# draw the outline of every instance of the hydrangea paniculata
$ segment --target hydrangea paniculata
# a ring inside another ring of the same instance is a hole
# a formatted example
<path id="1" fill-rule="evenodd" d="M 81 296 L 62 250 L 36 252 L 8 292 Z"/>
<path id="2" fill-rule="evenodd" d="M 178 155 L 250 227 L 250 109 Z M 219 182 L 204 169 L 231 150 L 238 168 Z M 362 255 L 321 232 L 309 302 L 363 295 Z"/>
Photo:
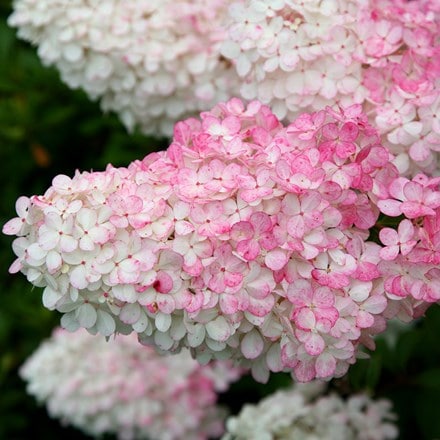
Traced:
<path id="1" fill-rule="evenodd" d="M 237 416 L 230 417 L 227 421 L 227 432 L 221 440 L 290 440 L 294 439 L 309 440 L 325 439 L 330 440 L 389 440 L 397 438 L 398 432 L 394 422 L 395 417 L 391 410 L 391 402 L 386 399 L 374 400 L 365 394 L 357 394 L 344 399 L 334 393 L 324 395 L 322 384 L 315 383 L 297 385 L 292 388 L 279 391 L 265 398 L 256 405 L 246 404 Z"/>
<path id="2" fill-rule="evenodd" d="M 229 34 L 222 47 L 222 54 L 234 63 L 238 74 L 242 78 L 241 93 L 245 99 L 257 99 L 273 108 L 278 117 L 290 120 L 300 111 L 316 111 L 327 105 L 362 104 L 372 123 L 376 124 L 386 146 L 397 156 L 396 163 L 400 170 L 412 174 L 421 169 L 431 173 L 437 170 L 438 153 L 440 146 L 440 9 L 436 0 L 411 1 L 407 0 L 310 0 L 303 2 L 288 0 L 247 0 L 235 2 L 230 8 Z"/>
<path id="3" fill-rule="evenodd" d="M 112 434 L 123 440 L 135 439 L 178 440 L 186 438 L 202 440 L 220 436 L 224 431 L 225 410 L 216 405 L 217 392 L 225 391 L 242 373 L 227 362 L 217 361 L 205 366 L 199 365 L 186 350 L 176 355 L 165 356 L 159 355 L 152 348 L 140 346 L 135 336 L 119 336 L 106 342 L 104 337 L 91 335 L 83 330 L 73 333 L 58 328 L 27 360 L 20 370 L 21 377 L 27 382 L 27 391 L 40 402 L 45 404 L 51 417 L 60 419 L 63 424 L 71 425 L 93 436 Z"/>
<path id="4" fill-rule="evenodd" d="M 8 21 L 9 25 L 18 29 L 18 36 L 38 47 L 38 54 L 45 65 L 54 65 L 59 71 L 62 79 L 70 88 L 81 88 L 94 100 L 99 99 L 103 111 L 115 111 L 129 130 L 137 126 L 145 133 L 171 135 L 173 126 L 176 121 L 210 108 L 216 103 L 237 93 L 239 80 L 231 66 L 220 54 L 220 45 L 226 35 L 224 24 L 226 8 L 224 0 L 180 0 L 176 2 L 168 0 L 102 0 L 15 0 L 13 12 Z"/>
<path id="5" fill-rule="evenodd" d="M 176 124 L 173 140 L 167 151 L 152 154 L 123 168 L 108 167 L 104 172 L 79 172 L 72 178 L 60 174 L 43 196 L 21 197 L 17 202 L 18 216 L 4 225 L 3 233 L 18 236 L 12 245 L 17 257 L 9 271 L 24 273 L 33 285 L 44 287 L 43 304 L 62 313 L 62 325 L 73 332 L 80 327 L 106 335 L 136 332 L 142 342 L 172 352 L 188 346 L 199 361 L 232 358 L 251 368 L 256 380 L 266 381 L 270 372 L 291 371 L 299 381 L 342 376 L 355 360 L 361 344 L 374 348 L 373 335 L 384 330 L 387 320 L 396 317 L 408 321 L 421 315 L 431 303 L 438 302 L 440 206 L 439 179 L 418 175 L 411 180 L 399 176 L 391 153 L 381 145 L 379 135 L 358 105 L 303 114 L 285 127 L 267 107 L 256 101 L 246 105 L 234 98 L 201 115 Z"/>

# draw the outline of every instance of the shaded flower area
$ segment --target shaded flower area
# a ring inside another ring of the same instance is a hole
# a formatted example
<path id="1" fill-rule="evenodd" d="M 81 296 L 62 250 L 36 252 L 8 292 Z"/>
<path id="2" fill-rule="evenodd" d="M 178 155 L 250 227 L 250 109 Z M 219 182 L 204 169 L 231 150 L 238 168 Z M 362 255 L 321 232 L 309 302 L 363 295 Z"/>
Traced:
<path id="1" fill-rule="evenodd" d="M 119 336 L 106 342 L 103 336 L 93 336 L 83 330 L 73 333 L 57 328 L 26 361 L 19 372 L 27 384 L 27 389 L 40 403 L 44 403 L 50 416 L 59 419 L 63 425 L 71 425 L 95 437 L 110 433 L 121 439 L 177 440 L 186 438 L 201 440 L 220 436 L 224 430 L 225 409 L 216 405 L 217 392 L 226 391 L 231 383 L 239 378 L 242 371 L 231 366 L 230 362 L 217 362 L 201 367 L 186 350 L 177 355 L 165 356 L 158 355 L 152 348 L 139 346 L 135 336 Z"/>
<path id="2" fill-rule="evenodd" d="M 299 382 L 343 376 L 356 360 L 361 346 L 374 347 L 373 336 L 385 330 L 387 320 L 396 317 L 407 322 L 422 315 L 429 305 L 439 300 L 436 238 L 440 203 L 439 179 L 420 174 L 411 179 L 401 177 L 392 162 L 394 157 L 380 142 L 380 137 L 358 105 L 303 114 L 285 127 L 267 107 L 256 101 L 246 105 L 235 98 L 193 118 L 177 123 L 169 150 L 152 154 L 123 168 L 108 167 L 104 172 L 79 172 L 72 178 L 59 174 L 44 195 L 20 198 L 17 202 L 18 217 L 3 225 L 3 233 L 19 236 L 12 245 L 17 257 L 9 271 L 22 271 L 33 285 L 44 287 L 43 302 L 46 307 L 63 313 L 61 324 L 72 332 L 81 327 L 104 335 L 137 333 L 141 342 L 173 353 L 187 346 L 200 362 L 230 358 L 251 370 L 256 381 L 267 382 L 270 372 L 290 371 Z M 394 225 L 396 234 L 387 226 Z"/>
<path id="3" fill-rule="evenodd" d="M 375 401 L 365 394 L 354 395 L 346 399 L 332 393 L 325 395 L 325 386 L 318 382 L 306 384 L 298 384 L 289 389 L 278 391 L 254 405 L 245 405 L 239 414 L 227 419 L 227 432 L 221 439 L 226 440 L 292 440 L 296 439 L 309 440 L 327 439 L 332 440 L 384 440 L 397 438 L 398 432 L 393 421 L 395 417 L 391 410 L 391 405 L 388 400 L 382 399 Z"/>
<path id="4" fill-rule="evenodd" d="M 137 127 L 146 134 L 171 135 L 176 121 L 210 108 L 215 104 L 238 93 L 239 80 L 230 64 L 220 54 L 220 45 L 226 35 L 224 25 L 228 4 L 222 0 L 207 1 L 131 0 L 92 1 L 78 0 L 67 1 L 59 0 L 36 1 L 30 0 L 14 2 L 14 10 L 8 21 L 9 25 L 18 28 L 18 37 L 38 46 L 38 53 L 44 65 L 54 65 L 59 71 L 62 79 L 70 88 L 82 88 L 92 100 L 99 100 L 103 111 L 115 111 L 129 131 Z"/>

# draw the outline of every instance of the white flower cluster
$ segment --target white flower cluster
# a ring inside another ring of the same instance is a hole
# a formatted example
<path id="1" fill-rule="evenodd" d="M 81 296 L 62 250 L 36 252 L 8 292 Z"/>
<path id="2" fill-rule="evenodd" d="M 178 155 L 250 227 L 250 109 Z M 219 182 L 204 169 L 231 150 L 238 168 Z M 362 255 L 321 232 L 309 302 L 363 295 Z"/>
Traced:
<path id="1" fill-rule="evenodd" d="M 105 433 L 116 435 L 120 439 L 137 439 L 164 440 L 190 439 L 199 440 L 221 435 L 224 431 L 225 410 L 216 406 L 217 392 L 226 390 L 231 382 L 239 378 L 241 372 L 227 363 L 216 362 L 203 367 L 192 359 L 187 350 L 177 355 L 160 356 L 152 348 L 140 346 L 135 336 L 120 336 L 107 342 L 103 336 L 92 336 L 84 330 L 73 333 L 57 328 L 50 339 L 46 340 L 26 362 L 20 370 L 22 378 L 28 382 L 27 391 L 46 404 L 50 417 L 59 418 L 65 424 L 70 424 L 92 436 L 99 436 Z"/>
<path id="2" fill-rule="evenodd" d="M 385 399 L 374 401 L 365 394 L 354 395 L 346 400 L 335 394 L 321 396 L 323 388 L 322 384 L 312 382 L 307 384 L 299 384 L 289 390 L 281 390 L 263 400 L 257 405 L 245 405 L 240 414 L 227 420 L 227 433 L 223 436 L 223 440 L 328 440 L 378 440 L 393 439 L 397 437 L 397 429 L 392 421 L 394 417 L 390 411 L 391 403 Z"/>
<path id="3" fill-rule="evenodd" d="M 60 72 L 62 80 L 71 88 L 83 88 L 91 99 L 100 99 L 102 110 L 116 112 L 126 127 L 131 131 L 136 125 L 145 133 L 170 136 L 174 122 L 209 108 L 216 103 L 237 94 L 239 82 L 231 65 L 220 56 L 220 45 L 226 34 L 223 23 L 227 9 L 223 0 L 181 0 L 177 1 L 161 0 L 15 0 L 14 11 L 8 21 L 9 25 L 18 28 L 18 36 L 38 46 L 38 54 L 45 65 L 55 65 Z"/>

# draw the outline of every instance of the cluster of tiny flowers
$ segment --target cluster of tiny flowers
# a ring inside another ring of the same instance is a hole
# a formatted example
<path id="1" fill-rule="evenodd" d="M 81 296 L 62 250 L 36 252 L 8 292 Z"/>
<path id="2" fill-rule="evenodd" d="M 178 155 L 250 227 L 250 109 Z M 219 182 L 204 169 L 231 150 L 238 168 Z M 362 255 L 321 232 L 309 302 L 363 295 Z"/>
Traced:
<path id="1" fill-rule="evenodd" d="M 383 141 L 397 157 L 396 163 L 401 171 L 413 176 L 418 169 L 431 173 L 437 169 L 437 153 L 440 149 L 440 10 L 437 0 L 410 1 L 406 0 L 311 0 L 304 2 L 288 0 L 249 0 L 237 2 L 230 7 L 229 37 L 222 46 L 222 55 L 234 62 L 238 74 L 243 80 L 241 95 L 247 99 L 257 99 L 271 106 L 279 118 L 291 118 L 299 111 L 315 111 L 326 105 L 360 103 L 383 137 Z"/>
<path id="2" fill-rule="evenodd" d="M 79 172 L 72 178 L 60 174 L 43 196 L 21 197 L 17 202 L 17 217 L 4 224 L 3 233 L 18 236 L 12 244 L 17 257 L 9 271 L 22 271 L 33 285 L 44 287 L 43 304 L 62 313 L 62 326 L 74 332 L 80 327 L 106 335 L 137 332 L 141 342 L 169 352 L 188 347 L 201 363 L 214 359 L 232 358 L 251 368 L 253 376 L 264 383 L 270 372 L 291 371 L 298 381 L 342 376 L 355 361 L 360 344 L 373 347 L 372 336 L 384 330 L 387 320 L 395 317 L 408 321 L 422 314 L 430 304 L 440 300 L 439 281 L 440 179 L 418 175 L 412 180 L 400 177 L 388 150 L 380 144 L 380 137 L 358 105 L 303 114 L 285 127 L 268 108 L 255 100 L 247 105 L 234 98 L 201 115 L 176 124 L 174 138 L 168 150 L 152 154 L 123 168 L 108 167 L 104 172 Z"/>
<path id="3" fill-rule="evenodd" d="M 227 432 L 221 440 L 291 440 L 295 439 L 308 440 L 384 440 L 397 438 L 398 432 L 393 421 L 395 417 L 391 412 L 391 402 L 385 399 L 375 401 L 365 394 L 354 395 L 345 400 L 336 394 L 322 395 L 323 387 L 316 383 L 298 384 L 293 388 L 279 391 L 263 400 L 257 405 L 246 404 L 238 416 L 230 417 L 226 423 Z"/>
<path id="4" fill-rule="evenodd" d="M 152 348 L 140 346 L 135 336 L 119 336 L 108 341 L 102 336 L 94 336 L 82 330 L 72 333 L 56 328 L 51 338 L 43 342 L 22 367 L 20 371 L 21 376 L 27 383 L 27 391 L 46 406 L 50 416 L 61 420 L 62 424 L 71 425 L 93 436 L 112 434 L 121 439 L 179 440 L 186 438 L 201 440 L 220 436 L 224 431 L 224 421 L 226 414 L 223 408 L 216 406 L 217 392 L 226 390 L 231 382 L 239 378 L 241 372 L 226 362 L 215 361 L 210 365 L 202 366 L 192 359 L 188 351 L 168 356 L 158 355 Z"/>
<path id="5" fill-rule="evenodd" d="M 103 110 L 116 112 L 129 130 L 137 126 L 145 133 L 171 135 L 174 122 L 212 107 L 216 103 L 237 93 L 239 81 L 234 70 L 220 55 L 220 45 L 227 34 L 223 22 L 226 15 L 226 6 L 224 0 L 180 0 L 176 2 L 169 0 L 15 0 L 13 12 L 8 21 L 9 25 L 18 28 L 18 36 L 38 46 L 38 54 L 45 65 L 54 65 L 60 72 L 62 80 L 72 88 L 83 88 L 91 99 L 99 99 Z"/>

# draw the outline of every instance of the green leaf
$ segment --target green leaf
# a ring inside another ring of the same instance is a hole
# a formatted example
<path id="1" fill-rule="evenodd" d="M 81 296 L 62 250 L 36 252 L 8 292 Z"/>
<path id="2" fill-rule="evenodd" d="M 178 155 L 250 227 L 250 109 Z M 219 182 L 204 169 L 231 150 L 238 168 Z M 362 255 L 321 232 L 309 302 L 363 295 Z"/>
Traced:
<path id="1" fill-rule="evenodd" d="M 424 371 L 418 375 L 415 380 L 416 384 L 420 385 L 421 387 L 433 390 L 437 390 L 440 391 L 440 366 L 439 368 L 435 368 Z"/>
<path id="2" fill-rule="evenodd" d="M 425 390 L 415 395 L 414 394 L 415 408 L 415 414 L 419 427 L 424 437 L 418 437 L 429 440 L 440 438 L 440 428 L 439 403 L 438 390 Z"/>
<path id="3" fill-rule="evenodd" d="M 0 72 L 4 69 L 10 58 L 15 39 L 14 31 L 9 28 L 5 22 L 0 22 L 0 66 L 2 66 Z"/>
<path id="4" fill-rule="evenodd" d="M 419 347 L 421 342 L 420 335 L 417 329 L 413 329 L 413 331 L 402 334 L 400 338 L 398 339 L 395 352 L 396 352 L 396 366 L 403 370 L 407 367 L 408 362 L 412 357 L 415 353 Z"/>

